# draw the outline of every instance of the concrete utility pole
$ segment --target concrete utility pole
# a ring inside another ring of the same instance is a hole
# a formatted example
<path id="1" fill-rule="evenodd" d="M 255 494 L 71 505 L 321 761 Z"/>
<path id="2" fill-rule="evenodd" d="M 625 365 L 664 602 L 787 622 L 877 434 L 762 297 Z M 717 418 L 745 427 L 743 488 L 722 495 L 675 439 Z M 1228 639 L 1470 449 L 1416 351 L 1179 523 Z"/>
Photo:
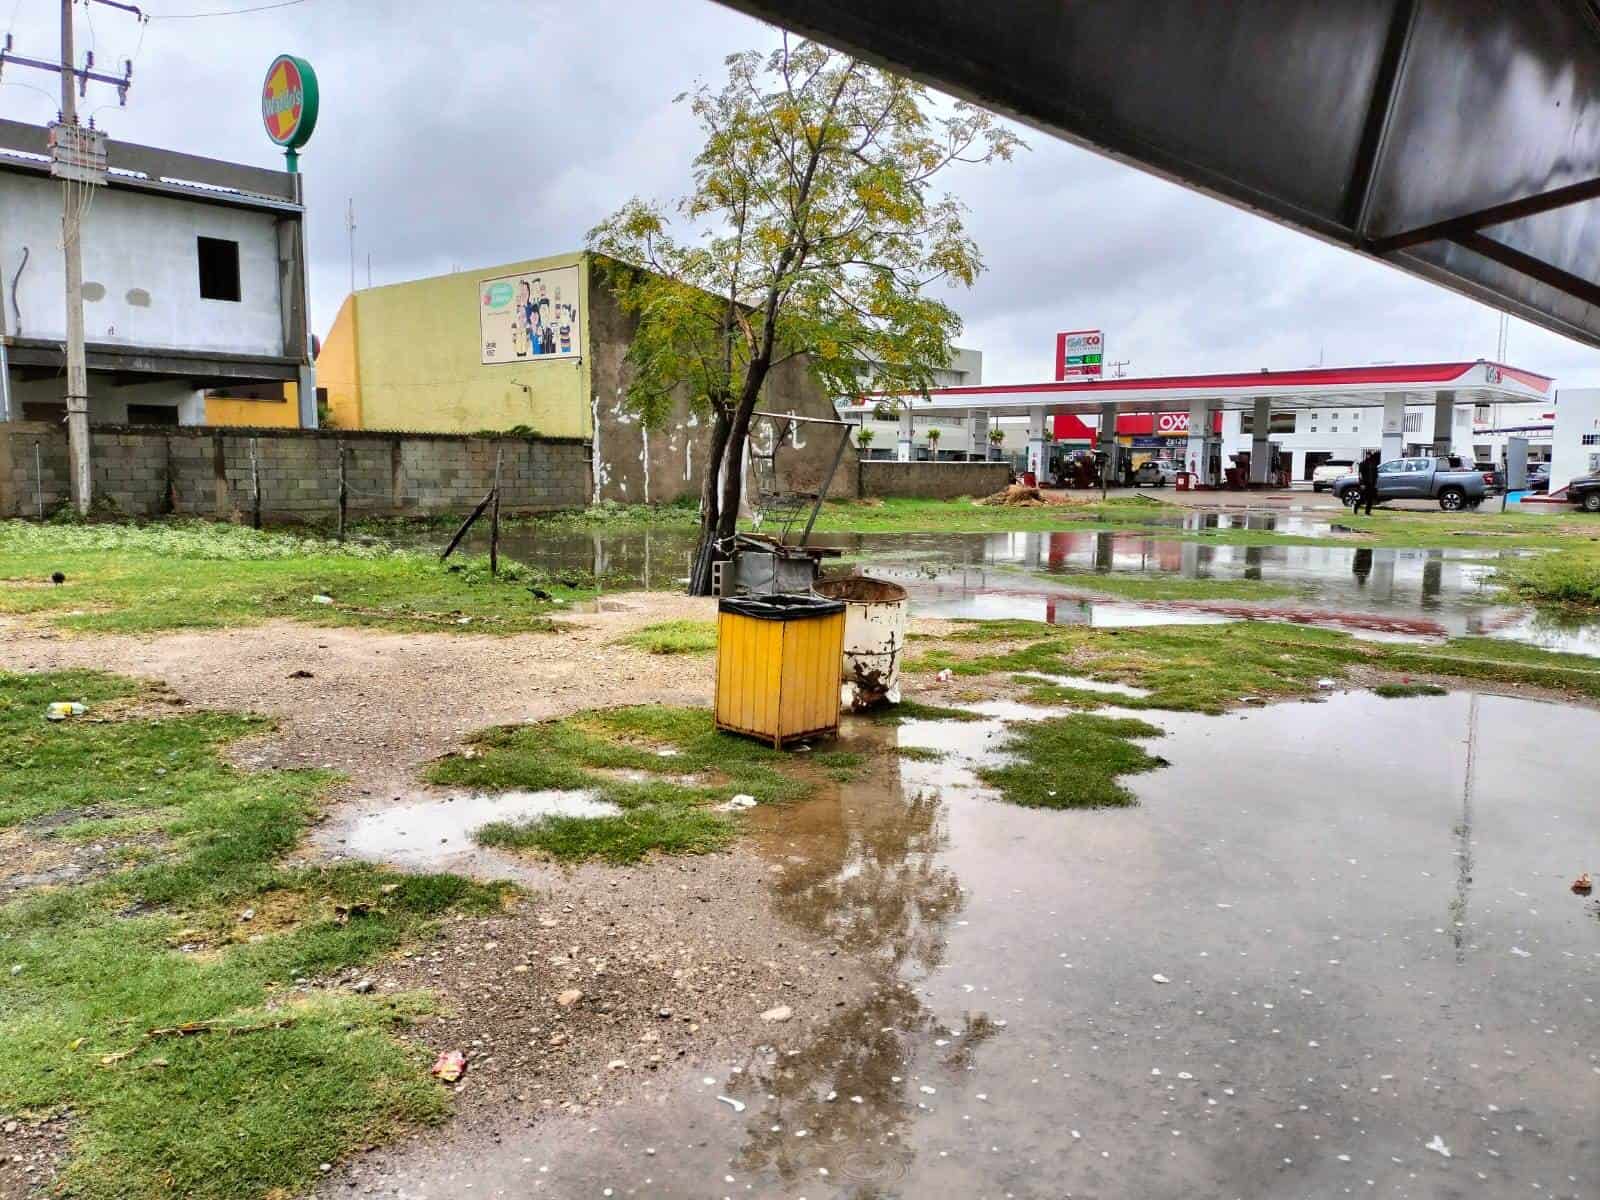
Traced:
<path id="1" fill-rule="evenodd" d="M 78 514 L 88 516 L 92 501 L 92 471 L 88 416 L 88 389 L 82 291 L 81 212 L 74 211 L 74 187 L 71 179 L 62 179 L 62 234 L 65 268 L 67 390 L 65 395 L 71 466 L 71 490 Z M 70 129 L 77 126 L 73 0 L 61 0 L 61 122 Z"/>

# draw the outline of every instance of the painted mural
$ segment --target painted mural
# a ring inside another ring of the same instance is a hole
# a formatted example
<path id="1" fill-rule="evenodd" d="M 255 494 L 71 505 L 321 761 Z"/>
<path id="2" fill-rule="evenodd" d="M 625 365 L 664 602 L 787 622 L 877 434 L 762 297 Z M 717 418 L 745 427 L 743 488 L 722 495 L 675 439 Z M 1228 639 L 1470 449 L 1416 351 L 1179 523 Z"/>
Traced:
<path id="1" fill-rule="evenodd" d="M 546 361 L 562 358 L 577 358 L 580 352 L 579 267 L 571 266 L 486 279 L 480 283 L 479 304 L 482 362 L 487 365 Z"/>

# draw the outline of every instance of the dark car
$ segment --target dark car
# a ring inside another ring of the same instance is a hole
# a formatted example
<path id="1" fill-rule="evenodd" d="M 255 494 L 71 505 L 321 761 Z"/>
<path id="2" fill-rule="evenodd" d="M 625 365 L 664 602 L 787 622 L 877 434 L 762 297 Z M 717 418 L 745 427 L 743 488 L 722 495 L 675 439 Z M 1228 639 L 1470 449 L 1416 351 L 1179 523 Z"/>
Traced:
<path id="1" fill-rule="evenodd" d="M 1568 500 L 1588 512 L 1600 514 L 1600 473 L 1573 478 L 1567 485 L 1566 494 Z"/>
<path id="2" fill-rule="evenodd" d="M 1526 491 L 1531 494 L 1548 494 L 1550 480 L 1548 464 L 1542 464 L 1529 465 L 1527 472 L 1526 485 Z"/>

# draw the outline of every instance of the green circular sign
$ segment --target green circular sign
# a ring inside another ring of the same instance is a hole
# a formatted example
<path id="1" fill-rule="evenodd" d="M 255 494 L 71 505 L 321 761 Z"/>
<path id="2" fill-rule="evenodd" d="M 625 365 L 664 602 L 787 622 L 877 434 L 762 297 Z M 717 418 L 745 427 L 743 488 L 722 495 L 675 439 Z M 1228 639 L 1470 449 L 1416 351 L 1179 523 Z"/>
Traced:
<path id="1" fill-rule="evenodd" d="M 269 67 L 262 91 L 262 112 L 264 124 L 270 139 L 287 150 L 293 151 L 304 145 L 314 132 L 319 108 L 319 90 L 315 72 L 307 60 L 288 55 L 280 55 Z"/>

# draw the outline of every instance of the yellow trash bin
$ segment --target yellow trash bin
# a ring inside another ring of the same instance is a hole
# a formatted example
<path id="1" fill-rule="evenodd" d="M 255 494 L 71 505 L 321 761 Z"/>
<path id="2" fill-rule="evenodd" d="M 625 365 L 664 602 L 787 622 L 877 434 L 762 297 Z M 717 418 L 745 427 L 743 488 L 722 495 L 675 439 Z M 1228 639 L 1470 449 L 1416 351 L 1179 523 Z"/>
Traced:
<path id="1" fill-rule="evenodd" d="M 758 738 L 781 748 L 786 742 L 837 733 L 840 707 L 840 671 L 846 608 L 840 601 L 802 594 L 728 597 L 719 601 L 715 727 Z"/>

